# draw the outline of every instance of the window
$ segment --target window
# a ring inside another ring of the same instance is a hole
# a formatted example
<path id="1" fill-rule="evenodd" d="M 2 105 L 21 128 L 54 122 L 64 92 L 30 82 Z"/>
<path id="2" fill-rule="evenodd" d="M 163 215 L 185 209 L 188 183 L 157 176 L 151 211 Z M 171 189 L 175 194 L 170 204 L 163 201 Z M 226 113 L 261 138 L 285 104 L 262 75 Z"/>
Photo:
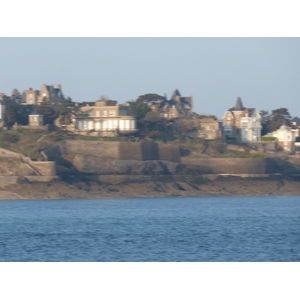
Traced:
<path id="1" fill-rule="evenodd" d="M 96 111 L 96 117 L 99 117 L 100 116 L 100 112 L 98 111 Z"/>
<path id="2" fill-rule="evenodd" d="M 109 116 L 116 116 L 116 111 L 114 110 L 110 110 L 109 112 Z"/>
<path id="3" fill-rule="evenodd" d="M 102 114 L 105 118 L 107 115 L 107 111 L 103 111 L 103 114 Z"/>

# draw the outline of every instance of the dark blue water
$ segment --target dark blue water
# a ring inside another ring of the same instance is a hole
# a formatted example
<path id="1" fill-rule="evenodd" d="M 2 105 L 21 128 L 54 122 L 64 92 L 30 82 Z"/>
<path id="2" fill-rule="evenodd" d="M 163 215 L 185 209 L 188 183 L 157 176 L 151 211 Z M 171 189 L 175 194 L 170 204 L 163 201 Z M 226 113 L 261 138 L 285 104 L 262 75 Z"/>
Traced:
<path id="1" fill-rule="evenodd" d="M 274 197 L 263 197 L 174 198 L 113 199 L 107 200 L 36 200 L 0 201 L 0 261 L 90 261 L 94 262 L 115 261 L 170 261 L 174 262 L 179 261 L 193 262 L 202 261 L 300 261 L 300 196 L 286 196 Z"/>

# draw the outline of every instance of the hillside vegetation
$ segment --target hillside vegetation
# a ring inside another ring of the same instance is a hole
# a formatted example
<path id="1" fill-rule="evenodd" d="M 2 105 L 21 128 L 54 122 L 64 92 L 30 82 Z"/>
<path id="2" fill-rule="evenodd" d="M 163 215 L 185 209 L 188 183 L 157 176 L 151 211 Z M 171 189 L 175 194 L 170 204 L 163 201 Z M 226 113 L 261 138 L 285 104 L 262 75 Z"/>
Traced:
<path id="1" fill-rule="evenodd" d="M 152 139 L 148 138 L 140 139 L 132 137 L 102 137 L 78 135 L 72 133 L 64 130 L 52 131 L 48 131 L 36 129 L 20 128 L 19 129 L 4 131 L 0 132 L 0 147 L 4 148 L 11 151 L 22 154 L 29 157 L 33 160 L 44 160 L 44 158 L 40 152 L 46 149 L 57 145 L 64 140 L 80 140 L 103 141 L 132 141 L 164 143 L 167 143 L 179 146 L 181 149 L 181 154 L 183 157 L 200 158 L 208 157 L 219 158 L 233 158 L 235 157 L 242 158 L 269 157 L 265 154 L 259 154 L 247 147 L 239 146 L 231 146 L 231 149 L 227 149 L 226 144 L 222 143 L 218 140 L 205 140 L 200 138 L 178 137 L 172 140 L 166 141 L 159 139 Z"/>

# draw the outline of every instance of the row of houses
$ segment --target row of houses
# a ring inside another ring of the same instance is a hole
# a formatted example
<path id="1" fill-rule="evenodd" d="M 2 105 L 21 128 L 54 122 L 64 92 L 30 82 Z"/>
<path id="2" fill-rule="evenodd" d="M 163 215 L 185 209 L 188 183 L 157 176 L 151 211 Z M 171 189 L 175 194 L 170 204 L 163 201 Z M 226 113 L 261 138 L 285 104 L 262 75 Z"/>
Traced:
<path id="1" fill-rule="evenodd" d="M 42 84 L 41 90 L 34 90 L 31 88 L 20 93 L 17 88 L 14 88 L 10 96 L 8 96 L 12 102 L 19 104 L 28 105 L 38 105 L 42 103 L 44 99 L 47 99 L 52 106 L 56 103 L 65 99 L 65 98 L 62 92 L 62 85 L 58 83 L 57 88 L 53 85 Z M 0 93 L 0 101 L 4 99 L 2 98 L 7 95 L 3 94 L 5 93 Z"/>
<path id="2" fill-rule="evenodd" d="M 233 141 L 237 143 L 246 143 L 257 142 L 261 140 L 262 118 L 259 112 L 256 108 L 248 108 L 243 105 L 241 97 L 237 98 L 236 104 L 225 112 L 222 120 L 218 120 L 195 114 L 193 110 L 193 96 L 186 97 L 181 95 L 177 88 L 173 93 L 170 100 L 166 96 L 161 99 L 147 102 L 148 106 L 162 119 L 175 120 L 179 120 L 183 129 L 188 128 L 187 124 L 194 129 L 193 133 L 187 132 L 183 130 L 184 134 L 195 136 L 207 139 L 212 139 L 221 138 Z M 72 131 L 77 134 L 86 134 L 100 136 L 117 136 L 120 134 L 132 134 L 138 131 L 135 117 L 131 113 L 129 104 L 118 104 L 117 101 L 107 100 L 99 100 L 92 103 L 88 103 L 84 106 L 78 105 L 78 111 L 72 115 L 70 124 L 64 126 L 66 129 Z M 39 105 L 46 99 L 52 107 L 56 108 L 60 101 L 65 100 L 60 83 L 57 87 L 43 84 L 41 90 L 27 89 L 21 95 L 15 88 L 10 97 L 11 101 L 24 105 Z M 278 130 L 268 134 L 267 137 L 275 137 L 278 141 L 283 143 L 282 148 L 286 151 L 292 151 L 292 145 L 299 136 L 300 120 L 296 118 L 293 118 L 297 129 L 290 128 L 283 124 Z M 43 117 L 36 110 L 31 113 L 29 126 L 43 126 Z M 0 94 L 0 125 L 4 126 L 5 114 L 5 106 L 1 100 L 4 94 Z M 61 126 L 57 121 L 56 126 Z"/>

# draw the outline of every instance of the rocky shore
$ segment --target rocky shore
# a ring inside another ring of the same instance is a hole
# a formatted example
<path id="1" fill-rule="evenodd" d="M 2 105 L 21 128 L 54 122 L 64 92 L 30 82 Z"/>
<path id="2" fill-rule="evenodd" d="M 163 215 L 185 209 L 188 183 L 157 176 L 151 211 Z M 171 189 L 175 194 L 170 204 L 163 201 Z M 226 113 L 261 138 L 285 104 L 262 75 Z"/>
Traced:
<path id="1" fill-rule="evenodd" d="M 282 178 L 278 177 L 270 178 L 242 178 L 231 176 L 233 177 L 220 177 L 212 181 L 208 180 L 207 182 L 199 184 L 192 182 L 175 181 L 169 182 L 156 182 L 126 183 L 115 185 L 105 183 L 88 181 L 71 182 L 59 181 L 54 181 L 47 183 L 34 183 L 24 182 L 14 185 L 7 186 L 4 188 L 0 189 L 0 200 L 21 199 L 101 199 L 153 197 L 197 197 L 220 196 L 258 196 L 281 195 L 300 195 L 300 177 L 290 177 L 286 176 Z"/>

